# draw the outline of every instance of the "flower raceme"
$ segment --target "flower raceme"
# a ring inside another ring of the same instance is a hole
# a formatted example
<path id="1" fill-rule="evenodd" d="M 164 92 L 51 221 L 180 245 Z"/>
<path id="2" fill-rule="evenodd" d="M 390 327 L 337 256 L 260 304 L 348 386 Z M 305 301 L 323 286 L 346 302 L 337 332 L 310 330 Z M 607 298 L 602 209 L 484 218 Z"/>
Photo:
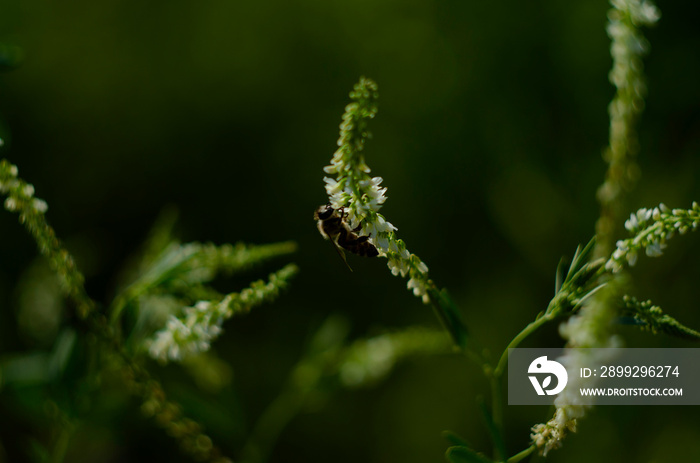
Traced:
<path id="1" fill-rule="evenodd" d="M 426 303 L 430 303 L 429 290 L 437 289 L 428 276 L 428 268 L 418 257 L 407 250 L 404 242 L 396 237 L 397 228 L 385 219 L 379 211 L 386 200 L 386 187 L 382 186 L 383 178 L 370 176 L 371 170 L 365 161 L 363 152 L 366 141 L 371 136 L 367 128 L 368 119 L 374 118 L 378 110 L 376 101 L 378 97 L 377 86 L 372 80 L 362 77 L 350 94 L 352 102 L 346 106 L 342 119 L 338 147 L 331 160 L 330 165 L 324 167 L 324 172 L 335 177 L 324 177 L 325 187 L 328 198 L 328 202 L 333 209 L 346 211 L 349 227 L 353 229 L 360 226 L 362 236 L 368 236 L 372 243 L 377 248 L 380 256 L 388 259 L 388 266 L 394 276 L 410 277 L 406 287 Z"/>
<path id="2" fill-rule="evenodd" d="M 198 301 L 194 306 L 183 308 L 181 316 L 171 315 L 164 328 L 157 332 L 148 345 L 149 355 L 163 363 L 170 360 L 177 361 L 192 355 L 209 350 L 211 344 L 222 332 L 222 323 L 236 314 L 246 313 L 256 306 L 273 299 L 288 285 L 288 281 L 297 273 L 298 269 L 295 265 L 289 264 L 277 272 L 270 275 L 268 282 L 260 281 L 253 282 L 251 286 L 238 293 L 231 293 L 227 295 L 220 301 Z"/>
<path id="3" fill-rule="evenodd" d="M 670 209 L 662 203 L 657 207 L 651 209 L 643 208 L 632 214 L 625 224 L 625 228 L 634 235 L 624 240 L 619 240 L 616 244 L 616 249 L 606 264 L 606 269 L 614 273 L 620 272 L 625 265 L 634 266 L 641 251 L 645 252 L 647 256 L 654 257 L 660 256 L 665 248 L 667 240 L 671 239 L 676 233 L 684 234 L 691 230 L 696 230 L 700 221 L 700 205 L 695 201 L 690 209 Z"/>

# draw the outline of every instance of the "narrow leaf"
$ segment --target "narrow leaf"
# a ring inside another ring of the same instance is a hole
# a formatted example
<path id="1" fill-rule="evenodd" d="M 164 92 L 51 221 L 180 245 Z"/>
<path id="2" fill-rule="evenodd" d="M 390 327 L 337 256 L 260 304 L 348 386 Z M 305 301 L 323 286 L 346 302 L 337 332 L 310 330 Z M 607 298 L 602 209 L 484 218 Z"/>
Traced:
<path id="1" fill-rule="evenodd" d="M 448 430 L 443 431 L 442 435 L 448 442 L 454 446 L 472 447 L 465 439 L 464 439 L 453 432 Z"/>
<path id="2" fill-rule="evenodd" d="M 566 277 L 564 281 L 566 282 L 572 280 L 572 276 L 580 270 L 585 264 L 592 250 L 595 243 L 595 237 L 589 241 L 587 245 L 582 249 L 580 245 L 577 248 L 568 272 Z"/>
<path id="3" fill-rule="evenodd" d="M 607 285 L 607 282 L 601 284 L 597 286 L 587 293 L 581 298 L 578 301 L 572 309 L 572 311 L 575 310 L 583 304 L 584 302 L 598 291 Z"/>
<path id="4" fill-rule="evenodd" d="M 571 262 L 569 269 L 566 276 L 565 281 L 568 281 L 571 274 L 575 271 L 576 267 L 576 263 L 579 257 L 580 252 L 581 250 L 581 246 L 579 245 L 576 250 Z"/>
<path id="5" fill-rule="evenodd" d="M 466 346 L 468 338 L 468 331 L 462 320 L 459 310 L 449 296 L 448 292 L 444 289 L 440 291 L 436 289 L 428 289 L 428 294 L 437 315 L 443 325 L 449 332 L 454 342 L 458 347 L 463 348 Z"/>
<path id="6" fill-rule="evenodd" d="M 482 414 L 487 430 L 488 430 L 494 446 L 498 452 L 498 457 L 502 458 L 506 458 L 506 449 L 504 440 L 499 428 L 495 423 L 492 416 L 485 403 L 483 397 L 480 396 L 476 398 L 477 404 Z"/>
<path id="7" fill-rule="evenodd" d="M 559 262 L 556 270 L 555 281 L 555 295 L 558 294 L 561 289 L 563 282 L 563 272 L 564 258 L 562 257 Z"/>

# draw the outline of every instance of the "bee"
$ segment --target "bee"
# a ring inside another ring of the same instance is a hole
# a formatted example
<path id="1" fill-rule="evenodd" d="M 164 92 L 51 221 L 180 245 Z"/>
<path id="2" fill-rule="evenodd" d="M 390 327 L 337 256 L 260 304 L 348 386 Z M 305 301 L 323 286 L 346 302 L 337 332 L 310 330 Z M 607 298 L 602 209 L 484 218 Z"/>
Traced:
<path id="1" fill-rule="evenodd" d="M 329 204 L 318 207 L 314 214 L 314 219 L 317 220 L 317 224 L 319 231 L 324 238 L 330 240 L 336 250 L 348 268 L 352 271 L 352 269 L 347 262 L 343 249 L 363 257 L 376 257 L 379 253 L 375 246 L 369 242 L 369 236 L 358 235 L 361 226 L 351 229 L 346 221 L 347 215 L 342 208 L 336 210 Z"/>

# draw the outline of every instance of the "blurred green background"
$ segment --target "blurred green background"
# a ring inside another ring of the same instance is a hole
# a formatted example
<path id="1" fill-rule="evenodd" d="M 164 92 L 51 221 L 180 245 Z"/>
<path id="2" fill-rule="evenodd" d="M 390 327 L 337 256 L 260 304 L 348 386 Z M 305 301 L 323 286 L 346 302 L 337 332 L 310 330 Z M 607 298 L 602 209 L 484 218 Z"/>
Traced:
<path id="1" fill-rule="evenodd" d="M 412 250 L 428 264 L 435 282 L 450 289 L 474 335 L 497 354 L 550 301 L 557 261 L 591 238 L 598 212 L 594 194 L 606 171 L 600 155 L 607 142 L 607 105 L 614 93 L 606 77 L 611 64 L 605 30 L 608 2 L 587 0 L 515 2 L 357 0 L 353 2 L 263 0 L 259 2 L 209 1 L 138 2 L 134 1 L 67 2 L 0 0 L 0 42 L 21 47 L 24 57 L 18 69 L 0 74 L 0 119 L 5 146 L 1 151 L 49 204 L 48 218 L 87 274 L 89 294 L 105 304 L 111 300 L 118 271 L 143 240 L 158 213 L 169 204 L 179 209 L 178 233 L 183 241 L 246 242 L 298 241 L 300 274 L 280 301 L 228 322 L 215 351 L 232 366 L 233 381 L 218 392 L 203 391 L 175 366 L 158 370 L 167 391 L 201 422 L 230 457 L 237 458 L 252 424 L 277 393 L 314 331 L 329 314 L 340 314 L 352 323 L 351 338 L 415 324 L 439 326 L 431 311 L 405 290 L 405 281 L 391 276 L 382 260 L 351 258 L 352 275 L 318 234 L 311 214 L 325 199 L 322 170 L 332 155 L 347 94 L 361 74 L 377 80 L 380 90 L 380 110 L 367 151 L 368 163 L 389 189 L 383 212 Z M 473 398 L 489 391 L 477 367 L 460 357 L 443 356 L 404 363 L 384 382 L 371 389 L 328 392 L 290 422 L 272 451 L 272 462 L 440 462 L 447 445 L 439 433 L 448 428 L 469 439 L 480 451 L 491 449 Z M 696 173 L 700 167 L 700 19 L 696 1 L 660 2 L 662 17 L 657 27 L 647 32 L 652 54 L 645 60 L 650 92 L 639 129 L 641 180 L 628 200 L 629 211 L 663 202 L 672 207 L 687 207 L 700 196 Z M 593 410 L 550 461 L 700 461 L 700 415 L 696 407 L 608 407 Z M 139 413 L 138 403 L 113 387 L 105 387 L 85 402 L 65 462 L 188 461 L 169 437 Z M 51 331 L 39 341 L 20 329 L 20 304 L 38 252 L 14 215 L 0 212 L 0 357 L 51 348 Z M 700 327 L 696 284 L 700 276 L 698 235 L 674 239 L 663 259 L 642 259 L 633 272 L 638 298 L 651 298 L 687 325 Z M 34 440 L 50 440 L 44 403 L 50 389 L 0 387 L 0 461 L 24 461 Z M 507 444 L 513 454 L 529 445 L 529 426 L 551 418 L 551 410 L 535 407 L 507 407 Z M 691 346 L 687 343 L 622 329 L 629 346 Z M 560 346 L 556 325 L 528 339 L 526 346 Z M 231 291 L 275 269 L 274 264 L 230 283 Z"/>

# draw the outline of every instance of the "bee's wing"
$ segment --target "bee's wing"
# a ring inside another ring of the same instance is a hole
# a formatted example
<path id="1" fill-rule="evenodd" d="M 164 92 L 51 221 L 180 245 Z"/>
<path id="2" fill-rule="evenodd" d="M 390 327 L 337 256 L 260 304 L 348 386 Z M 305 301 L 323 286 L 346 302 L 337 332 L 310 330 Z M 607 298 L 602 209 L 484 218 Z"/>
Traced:
<path id="1" fill-rule="evenodd" d="M 347 262 L 344 252 L 336 242 L 335 240 L 331 239 L 330 240 L 330 241 L 337 252 L 345 264 L 352 273 L 352 269 Z"/>

